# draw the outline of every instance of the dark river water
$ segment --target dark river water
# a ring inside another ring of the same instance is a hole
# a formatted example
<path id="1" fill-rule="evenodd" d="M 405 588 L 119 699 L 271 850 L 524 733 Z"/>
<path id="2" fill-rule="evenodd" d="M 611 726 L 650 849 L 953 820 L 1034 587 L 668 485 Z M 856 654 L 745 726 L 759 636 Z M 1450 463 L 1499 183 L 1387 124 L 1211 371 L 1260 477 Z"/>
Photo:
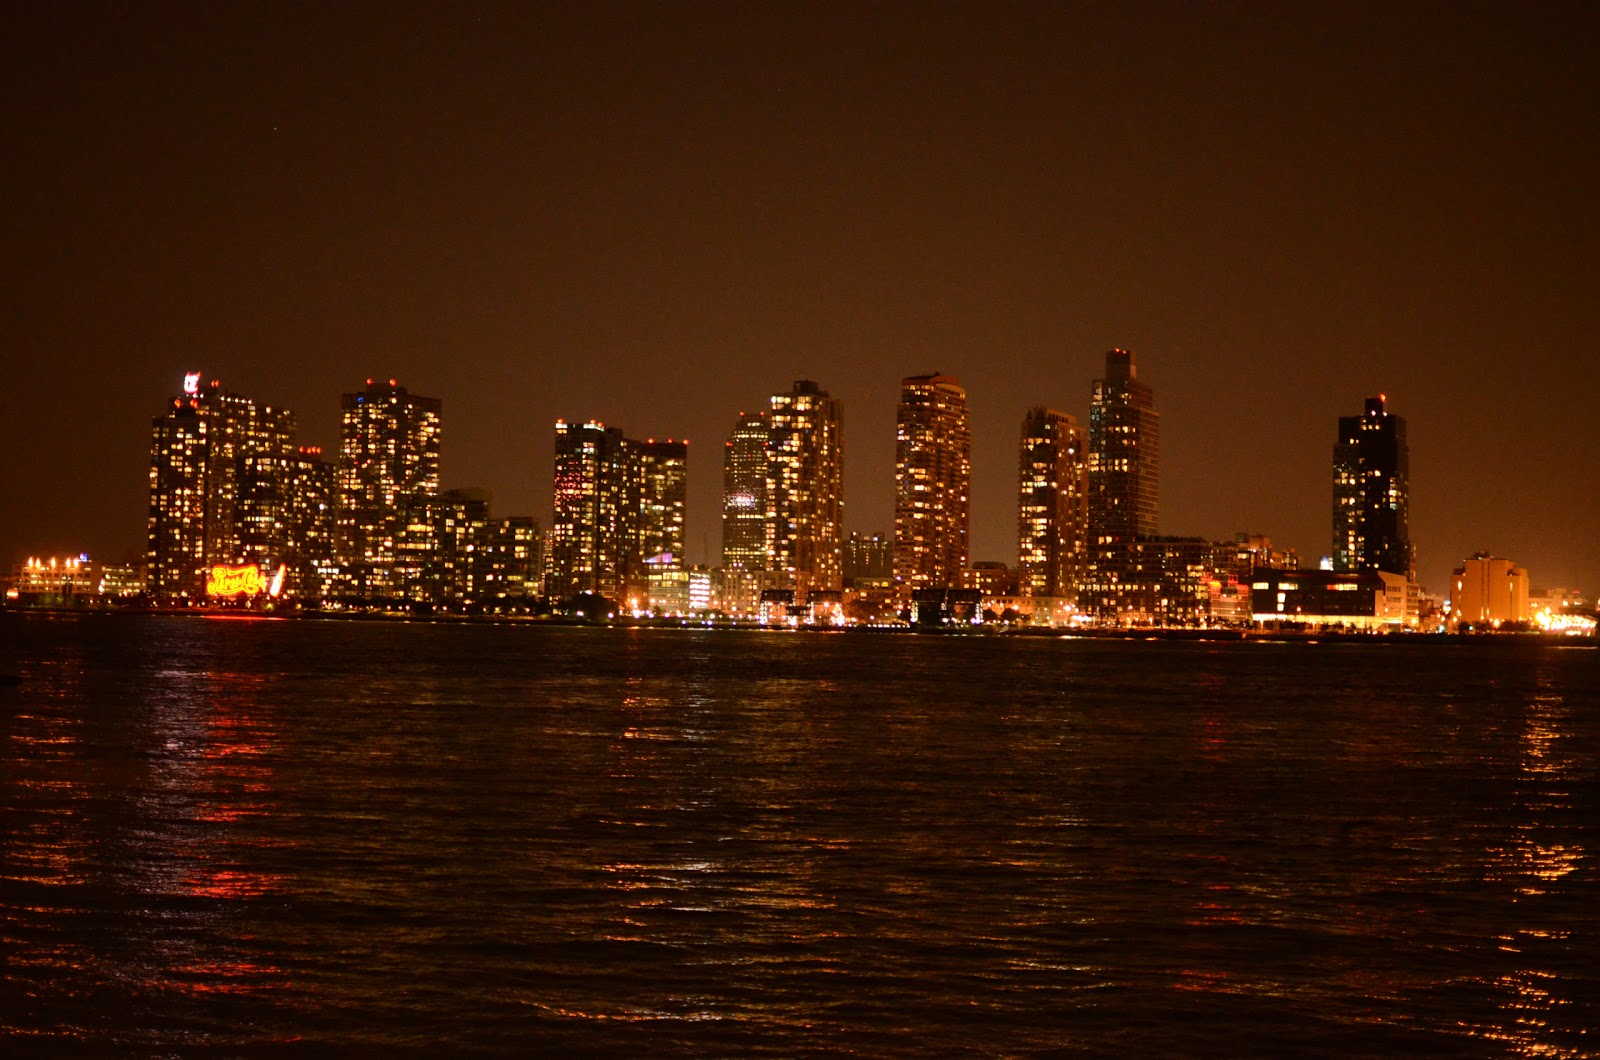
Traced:
<path id="1" fill-rule="evenodd" d="M 1600 1055 L 1600 655 L 1592 647 L 1107 643 L 1052 639 L 711 632 L 0 614 L 0 670 L 23 680 L 0 690 L 0 1053 L 231 1054 L 313 1050 L 666 1055 Z"/>

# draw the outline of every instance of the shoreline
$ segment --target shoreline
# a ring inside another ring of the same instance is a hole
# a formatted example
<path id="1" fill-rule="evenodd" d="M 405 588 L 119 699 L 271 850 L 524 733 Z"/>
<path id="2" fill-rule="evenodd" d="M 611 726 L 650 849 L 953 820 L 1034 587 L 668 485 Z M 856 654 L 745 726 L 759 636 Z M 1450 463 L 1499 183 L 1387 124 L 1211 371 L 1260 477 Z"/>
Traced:
<path id="1" fill-rule="evenodd" d="M 0 615 L 41 616 L 154 616 L 243 621 L 384 622 L 444 625 L 532 625 L 571 628 L 623 628 L 701 631 L 962 637 L 1018 637 L 1099 641 L 1294 644 L 1432 644 L 1505 646 L 1517 644 L 1580 647 L 1600 647 L 1600 639 L 1592 635 L 1571 635 L 1541 631 L 1483 632 L 1466 633 L 1402 631 L 1377 633 L 1336 630 L 1209 628 L 1129 628 L 967 627 L 921 628 L 909 625 L 822 627 L 789 627 L 723 619 L 634 618 L 594 621 L 570 616 L 509 614 L 468 614 L 441 612 L 292 610 L 283 612 L 201 607 L 10 607 L 0 608 Z"/>

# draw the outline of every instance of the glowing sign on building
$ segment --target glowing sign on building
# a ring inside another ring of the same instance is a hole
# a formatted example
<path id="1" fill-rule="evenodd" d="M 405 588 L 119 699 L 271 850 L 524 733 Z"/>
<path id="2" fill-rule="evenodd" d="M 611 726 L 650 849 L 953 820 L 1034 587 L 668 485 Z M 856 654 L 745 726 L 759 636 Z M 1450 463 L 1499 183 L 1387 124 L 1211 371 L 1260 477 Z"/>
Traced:
<path id="1" fill-rule="evenodd" d="M 207 595 L 220 596 L 254 595 L 263 591 L 267 587 L 258 565 L 248 564 L 234 567 L 219 565 L 212 567 L 207 582 Z"/>
<path id="2" fill-rule="evenodd" d="M 207 594 L 214 596 L 224 596 L 255 595 L 265 592 L 273 596 L 278 596 L 282 588 L 283 568 L 269 580 L 256 563 L 236 566 L 217 565 L 211 568 L 207 582 Z"/>
<path id="3" fill-rule="evenodd" d="M 201 373 L 194 372 L 184 374 L 184 393 L 188 395 L 194 395 L 198 394 L 200 385 Z"/>

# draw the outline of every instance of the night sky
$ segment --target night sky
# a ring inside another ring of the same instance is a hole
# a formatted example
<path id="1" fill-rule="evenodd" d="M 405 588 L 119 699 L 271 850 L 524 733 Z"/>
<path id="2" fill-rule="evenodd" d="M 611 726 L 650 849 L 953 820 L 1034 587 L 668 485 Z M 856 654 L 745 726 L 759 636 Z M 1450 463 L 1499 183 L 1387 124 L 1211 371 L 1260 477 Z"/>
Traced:
<path id="1" fill-rule="evenodd" d="M 496 514 L 550 514 L 553 420 L 598 418 L 635 436 L 690 438 L 689 559 L 718 562 L 722 444 L 738 413 L 808 377 L 844 401 L 846 528 L 890 531 L 895 400 L 901 376 L 942 370 L 967 385 L 974 426 L 972 558 L 1015 562 L 1016 443 L 1024 408 L 1043 403 L 1085 418 L 1109 346 L 1133 348 L 1162 417 L 1161 532 L 1221 537 L 1265 532 L 1313 564 L 1330 549 L 1330 463 L 1337 419 L 1381 391 L 1410 426 L 1413 534 L 1424 587 L 1443 594 L 1449 569 L 1478 548 L 1519 561 L 1535 583 L 1600 591 L 1600 462 L 1596 449 L 1600 147 L 1600 9 L 1591 4 L 985 4 L 12 4 L 2 34 L 0 562 L 68 550 L 114 561 L 142 552 L 150 423 L 191 368 L 298 415 L 304 443 L 336 446 L 339 394 L 380 376 L 444 401 L 444 485 L 492 489 Z"/>

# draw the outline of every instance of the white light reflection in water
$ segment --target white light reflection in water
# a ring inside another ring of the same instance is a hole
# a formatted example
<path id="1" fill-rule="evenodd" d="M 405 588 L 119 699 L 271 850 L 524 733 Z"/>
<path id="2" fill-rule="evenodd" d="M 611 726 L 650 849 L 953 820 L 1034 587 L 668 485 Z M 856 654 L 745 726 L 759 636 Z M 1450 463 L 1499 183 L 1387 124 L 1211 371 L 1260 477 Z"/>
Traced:
<path id="1" fill-rule="evenodd" d="M 1524 710 L 1519 738 L 1521 814 L 1508 845 L 1491 851 L 1490 879 L 1515 883 L 1515 900 L 1509 919 L 1516 925 L 1500 936 L 1498 949 L 1512 958 L 1515 968 L 1496 977 L 1492 984 L 1505 1017 L 1496 1028 L 1473 1028 L 1482 1037 L 1495 1040 L 1513 1054 L 1531 1057 L 1574 1058 L 1596 1054 L 1554 1037 L 1564 1022 L 1553 1017 L 1573 1004 L 1571 976 L 1548 964 L 1573 951 L 1571 931 L 1557 920 L 1565 883 L 1583 864 L 1587 851 L 1578 841 L 1582 831 L 1565 823 L 1580 809 L 1573 802 L 1573 790 L 1582 780 L 1579 763 L 1566 747 L 1572 732 L 1572 708 L 1555 689 L 1555 678 L 1547 664 L 1537 670 L 1537 689 Z"/>

